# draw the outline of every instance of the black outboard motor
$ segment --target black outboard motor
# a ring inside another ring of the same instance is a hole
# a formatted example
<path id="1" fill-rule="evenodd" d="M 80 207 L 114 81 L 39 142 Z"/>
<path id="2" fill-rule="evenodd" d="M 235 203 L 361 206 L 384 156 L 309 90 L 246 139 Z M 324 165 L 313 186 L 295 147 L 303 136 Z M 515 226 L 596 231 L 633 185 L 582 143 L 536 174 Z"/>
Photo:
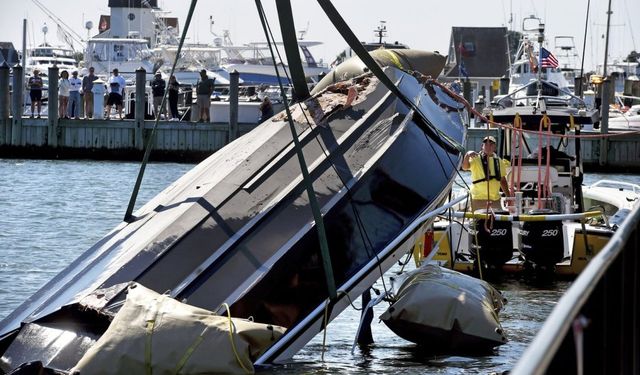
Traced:
<path id="1" fill-rule="evenodd" d="M 511 259 L 513 255 L 513 244 L 512 223 L 508 221 L 493 221 L 492 225 L 485 226 L 486 219 L 480 219 L 474 221 L 473 228 L 477 233 L 473 238 L 473 246 L 471 246 L 471 252 L 474 258 L 474 266 L 482 265 L 482 270 L 497 271 L 501 270 L 503 264 Z"/>
<path id="2" fill-rule="evenodd" d="M 528 265 L 536 270 L 543 271 L 554 271 L 555 265 L 563 259 L 564 253 L 563 226 L 561 221 L 529 221 L 523 223 L 521 232 L 522 238 L 522 252 Z M 530 215 L 544 215 L 558 213 L 554 211 L 546 209 L 530 211 Z"/>

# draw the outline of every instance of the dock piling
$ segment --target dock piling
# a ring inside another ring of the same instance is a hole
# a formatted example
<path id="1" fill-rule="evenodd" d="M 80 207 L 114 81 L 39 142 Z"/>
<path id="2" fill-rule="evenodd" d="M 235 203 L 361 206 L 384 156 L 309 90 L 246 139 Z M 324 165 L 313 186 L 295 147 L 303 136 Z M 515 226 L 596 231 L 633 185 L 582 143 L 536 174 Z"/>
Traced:
<path id="1" fill-rule="evenodd" d="M 48 68 L 48 75 L 49 79 L 48 88 L 48 107 L 47 105 L 48 113 L 48 145 L 52 147 L 58 147 L 58 123 L 59 125 L 58 108 L 59 103 L 58 92 L 59 68 L 55 65 Z"/>
<path id="2" fill-rule="evenodd" d="M 10 130 L 11 126 L 10 117 L 10 85 L 9 78 L 10 68 L 6 61 L 0 65 L 0 145 L 5 145 L 9 143 L 11 139 L 11 135 Z"/>
<path id="3" fill-rule="evenodd" d="M 229 99 L 230 103 L 229 110 L 230 111 L 229 116 L 228 142 L 231 142 L 237 138 L 238 128 L 238 108 L 239 86 L 239 72 L 234 69 L 230 74 L 230 92 Z"/>
<path id="4" fill-rule="evenodd" d="M 11 135 L 11 144 L 15 146 L 21 145 L 22 122 L 23 106 L 24 78 L 24 72 L 23 68 L 19 63 L 13 67 L 13 86 L 12 109 L 13 117 Z"/>
<path id="5" fill-rule="evenodd" d="M 600 130 L 602 134 L 607 134 L 608 130 L 609 110 L 612 85 L 612 81 L 608 78 L 605 78 L 602 84 L 602 96 Z M 607 137 L 603 137 L 600 141 L 600 145 L 599 164 L 603 166 L 607 165 L 608 161 L 608 141 Z"/>
<path id="6" fill-rule="evenodd" d="M 135 148 L 142 151 L 144 148 L 145 109 L 145 96 L 146 74 L 146 70 L 141 67 L 136 70 L 135 112 Z"/>

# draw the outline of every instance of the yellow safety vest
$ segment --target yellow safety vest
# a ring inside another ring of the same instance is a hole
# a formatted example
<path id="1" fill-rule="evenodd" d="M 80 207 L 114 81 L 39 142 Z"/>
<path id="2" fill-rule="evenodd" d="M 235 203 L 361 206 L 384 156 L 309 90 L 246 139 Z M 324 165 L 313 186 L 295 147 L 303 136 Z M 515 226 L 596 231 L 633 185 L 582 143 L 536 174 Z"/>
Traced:
<path id="1" fill-rule="evenodd" d="M 471 177 L 473 184 L 470 191 L 472 199 L 477 200 L 490 200 L 494 201 L 500 199 L 499 191 L 501 186 L 500 182 L 502 177 L 506 176 L 507 169 L 510 165 L 509 161 L 496 157 L 488 157 L 487 164 L 489 171 L 489 175 L 488 182 L 484 169 L 485 168 L 482 161 L 482 157 L 479 155 L 469 160 L 470 165 Z M 497 164 L 499 169 L 496 174 L 495 168 Z M 489 187 L 487 190 L 487 183 Z"/>

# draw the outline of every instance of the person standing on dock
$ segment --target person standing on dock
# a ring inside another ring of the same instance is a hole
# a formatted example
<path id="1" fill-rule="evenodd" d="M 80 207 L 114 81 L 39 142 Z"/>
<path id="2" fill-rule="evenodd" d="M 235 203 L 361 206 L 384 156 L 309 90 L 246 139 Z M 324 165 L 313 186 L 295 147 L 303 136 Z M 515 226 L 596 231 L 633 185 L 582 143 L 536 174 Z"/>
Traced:
<path id="1" fill-rule="evenodd" d="M 32 77 L 29 78 L 28 82 L 28 86 L 30 90 L 31 108 L 31 118 L 34 118 L 34 110 L 37 106 L 37 118 L 40 118 L 42 98 L 43 82 L 42 78 L 40 76 L 39 70 L 35 69 L 34 68 Z"/>
<path id="2" fill-rule="evenodd" d="M 93 82 L 99 78 L 94 74 L 95 70 L 93 67 L 89 67 L 89 74 L 84 76 L 82 80 L 82 91 L 84 99 L 84 109 L 85 118 L 93 118 L 94 95 L 92 91 L 93 87 Z"/>
<path id="3" fill-rule="evenodd" d="M 494 208 L 492 209 L 501 210 L 500 199 L 499 193 L 501 188 L 508 196 L 512 196 L 506 178 L 507 169 L 510 165 L 509 161 L 502 159 L 496 155 L 496 139 L 492 136 L 485 136 L 482 142 L 482 149 L 479 153 L 473 150 L 466 153 L 463 159 L 462 166 L 462 170 L 471 171 L 472 186 L 470 190 L 473 210 Z"/>
<path id="4" fill-rule="evenodd" d="M 123 95 L 126 84 L 126 82 L 123 77 L 119 75 L 118 69 L 113 69 L 112 75 L 109 79 L 108 84 L 109 95 L 107 101 L 106 112 L 106 120 L 110 119 L 111 109 L 114 104 L 119 115 L 119 119 L 122 120 Z"/>
<path id="5" fill-rule="evenodd" d="M 154 116 L 159 119 L 163 113 L 166 119 L 166 107 L 160 108 L 162 103 L 163 98 L 165 93 L 166 83 L 164 79 L 162 79 L 162 75 L 159 71 L 155 75 L 154 79 L 151 83 L 151 86 L 153 98 L 153 106 Z"/>
<path id="6" fill-rule="evenodd" d="M 82 85 L 82 81 L 78 77 L 78 71 L 73 70 L 72 76 L 69 80 L 70 86 L 70 92 L 69 99 L 67 116 L 75 119 L 79 119 L 80 105 L 80 90 Z"/>
<path id="7" fill-rule="evenodd" d="M 207 76 L 207 72 L 203 69 L 200 73 L 201 80 L 198 82 L 196 91 L 197 95 L 197 102 L 199 109 L 199 118 L 198 122 L 210 122 L 210 114 L 211 96 L 214 92 L 215 80 L 211 79 Z"/>
<path id="8" fill-rule="evenodd" d="M 63 70 L 60 75 L 59 84 L 58 82 L 59 91 L 58 96 L 59 94 L 59 119 L 67 118 L 67 108 L 69 99 L 70 91 L 70 87 L 69 74 L 67 70 Z"/>
<path id="9" fill-rule="evenodd" d="M 178 101 L 180 85 L 175 76 L 171 75 L 168 86 L 168 92 L 169 106 L 171 114 L 171 121 L 179 121 L 178 105 Z"/>

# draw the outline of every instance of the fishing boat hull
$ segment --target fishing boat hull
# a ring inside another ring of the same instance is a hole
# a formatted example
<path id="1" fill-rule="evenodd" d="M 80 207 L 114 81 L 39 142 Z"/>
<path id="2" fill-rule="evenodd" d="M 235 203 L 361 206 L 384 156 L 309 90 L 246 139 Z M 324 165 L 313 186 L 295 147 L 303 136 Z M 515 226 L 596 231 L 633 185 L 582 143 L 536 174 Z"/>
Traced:
<path id="1" fill-rule="evenodd" d="M 285 327 L 285 334 L 257 360 L 256 364 L 285 362 L 323 328 L 325 315 L 332 319 L 395 263 L 427 225 L 414 225 L 422 213 L 435 208 L 446 197 L 462 157 L 459 146 L 464 140 L 464 107 L 436 84 L 419 82 L 415 77 L 390 66 L 384 71 L 397 85 L 406 98 L 396 97 L 373 76 L 366 76 L 357 81 L 358 98 L 347 103 L 347 94 L 323 91 L 292 110 L 293 126 L 310 176 L 304 178 L 286 114 L 280 113 L 202 162 L 135 213 L 134 218 L 120 224 L 0 323 L 0 369 L 7 371 L 25 362 L 38 360 L 51 367 L 69 370 L 103 333 L 123 303 L 127 284 L 133 281 L 194 306 L 222 313 L 221 304 L 229 304 L 232 316 Z M 320 242 L 306 190 L 310 182 L 322 212 L 329 251 L 332 277 L 324 265 Z M 339 293 L 333 299 L 327 281 L 332 278 Z M 407 105 L 407 98 L 415 103 L 413 109 Z"/>

